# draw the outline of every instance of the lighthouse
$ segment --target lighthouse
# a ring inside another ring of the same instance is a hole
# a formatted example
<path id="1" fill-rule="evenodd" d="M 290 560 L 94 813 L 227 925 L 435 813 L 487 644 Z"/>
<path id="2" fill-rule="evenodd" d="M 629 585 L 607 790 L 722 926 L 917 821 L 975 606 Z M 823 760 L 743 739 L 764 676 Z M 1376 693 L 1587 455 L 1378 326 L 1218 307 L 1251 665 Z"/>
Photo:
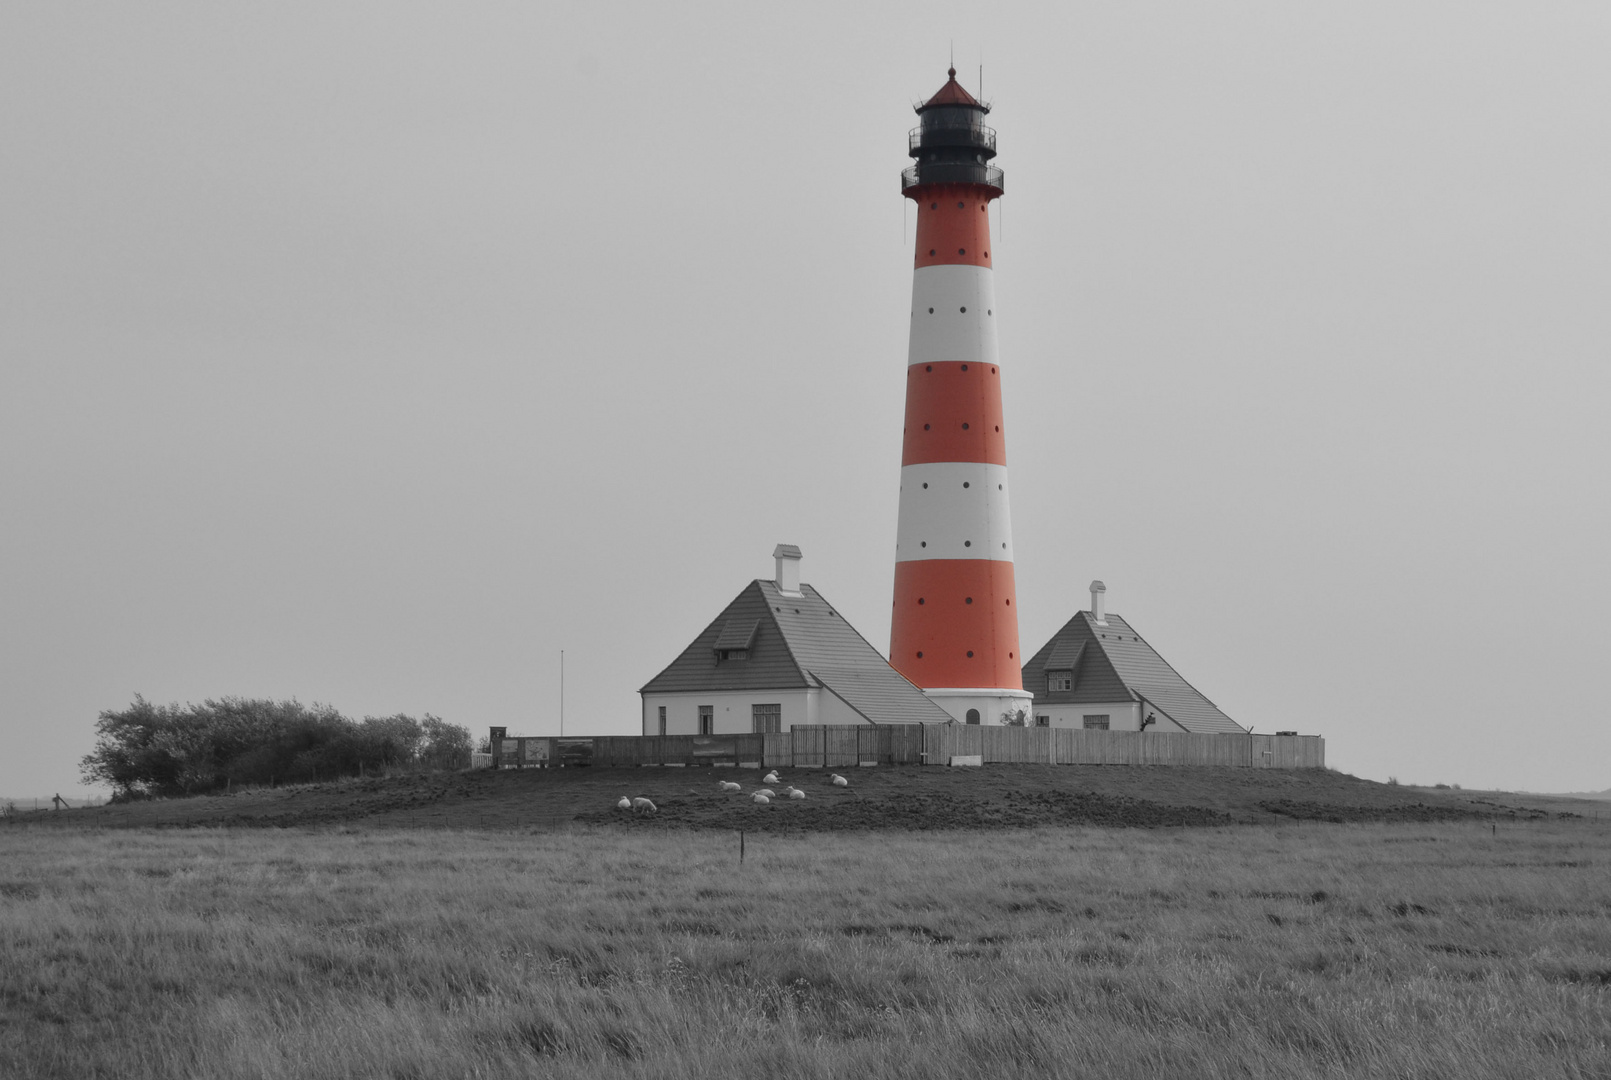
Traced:
<path id="1" fill-rule="evenodd" d="M 1032 695 L 1022 688 L 1007 471 L 988 206 L 1003 193 L 1003 172 L 989 162 L 996 156 L 996 135 L 984 122 L 990 108 L 957 83 L 954 67 L 945 86 L 917 108 L 920 123 L 909 134 L 909 154 L 916 162 L 902 172 L 902 193 L 917 206 L 916 247 L 908 357 L 890 663 L 958 722 L 996 725 L 1032 705 Z"/>

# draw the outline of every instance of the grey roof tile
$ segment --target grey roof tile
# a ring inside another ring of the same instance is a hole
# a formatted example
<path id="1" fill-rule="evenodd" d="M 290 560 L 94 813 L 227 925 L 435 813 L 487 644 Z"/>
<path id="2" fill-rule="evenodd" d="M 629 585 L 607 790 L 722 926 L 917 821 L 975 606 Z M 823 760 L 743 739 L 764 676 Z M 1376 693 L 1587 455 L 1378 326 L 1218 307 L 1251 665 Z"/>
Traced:
<path id="1" fill-rule="evenodd" d="M 712 690 L 810 687 L 825 684 L 863 716 L 877 723 L 950 722 L 950 716 L 896 670 L 811 586 L 803 583 L 800 596 L 784 596 L 772 580 L 759 579 L 750 583 L 728 606 L 671 664 L 642 688 L 639 693 Z M 716 660 L 716 649 L 743 647 L 718 644 L 752 622 L 758 623 L 747 660 Z"/>
<path id="2" fill-rule="evenodd" d="M 1091 612 L 1081 611 L 1072 618 L 1023 667 L 1024 686 L 1036 695 L 1036 705 L 1054 703 L 1109 702 L 1122 699 L 1141 700 L 1191 732 L 1210 733 L 1237 733 L 1245 730 L 1179 675 L 1123 618 L 1108 613 L 1105 625 L 1097 625 Z M 1073 691 L 1047 693 L 1045 671 L 1068 669 L 1058 663 L 1077 648 L 1083 653 Z"/>

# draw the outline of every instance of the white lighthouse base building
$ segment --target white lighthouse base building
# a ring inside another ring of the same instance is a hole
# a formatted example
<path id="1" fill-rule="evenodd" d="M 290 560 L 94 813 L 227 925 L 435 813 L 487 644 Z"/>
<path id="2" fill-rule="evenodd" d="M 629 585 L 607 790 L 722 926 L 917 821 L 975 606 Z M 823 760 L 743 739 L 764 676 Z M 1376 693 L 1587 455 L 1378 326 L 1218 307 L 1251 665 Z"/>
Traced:
<path id="1" fill-rule="evenodd" d="M 1027 723 L 1034 707 L 1034 694 L 1028 691 L 997 688 L 930 688 L 923 691 L 926 696 L 959 723 L 981 725 L 1002 725 L 1014 716 Z"/>

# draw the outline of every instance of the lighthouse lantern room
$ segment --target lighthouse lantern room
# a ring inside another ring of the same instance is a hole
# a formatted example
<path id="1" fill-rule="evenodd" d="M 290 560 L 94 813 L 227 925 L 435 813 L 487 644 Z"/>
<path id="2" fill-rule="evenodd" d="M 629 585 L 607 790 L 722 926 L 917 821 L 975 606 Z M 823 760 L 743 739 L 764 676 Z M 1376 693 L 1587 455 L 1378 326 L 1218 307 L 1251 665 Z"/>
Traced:
<path id="1" fill-rule="evenodd" d="M 994 131 L 983 122 L 990 109 L 956 82 L 954 68 L 946 85 L 916 109 L 921 122 L 909 135 L 910 166 L 902 173 L 902 191 L 918 208 L 909 347 L 890 663 L 954 718 L 965 723 L 997 724 L 1030 708 L 1033 696 L 1022 689 L 1001 386 L 988 207 L 1003 191 L 1003 171 L 990 163 L 996 154 Z"/>

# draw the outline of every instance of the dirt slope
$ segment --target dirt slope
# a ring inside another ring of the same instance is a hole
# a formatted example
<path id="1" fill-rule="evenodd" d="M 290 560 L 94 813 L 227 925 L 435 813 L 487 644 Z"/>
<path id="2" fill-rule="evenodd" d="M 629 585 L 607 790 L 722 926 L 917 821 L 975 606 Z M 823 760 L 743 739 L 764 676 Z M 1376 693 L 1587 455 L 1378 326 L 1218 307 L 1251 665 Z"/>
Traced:
<path id="1" fill-rule="evenodd" d="M 1597 803 L 1496 793 L 1437 791 L 1380 784 L 1333 772 L 1159 767 L 998 765 L 979 768 L 877 768 L 842 770 L 851 782 L 847 789 L 831 786 L 829 770 L 784 770 L 782 781 L 808 792 L 805 801 L 778 799 L 769 806 L 753 805 L 747 794 L 760 785 L 760 771 L 722 768 L 561 769 L 414 775 L 19 815 L 17 823 L 38 826 L 134 827 L 351 825 L 363 827 L 548 828 L 575 821 L 635 828 L 691 827 L 769 831 L 827 831 L 849 829 L 1001 829 L 1053 824 L 1144 827 L 1308 821 L 1512 820 L 1597 811 Z M 613 808 L 617 798 L 642 795 L 657 803 L 658 814 L 646 820 Z M 742 795 L 719 794 L 720 779 L 743 784 Z"/>

